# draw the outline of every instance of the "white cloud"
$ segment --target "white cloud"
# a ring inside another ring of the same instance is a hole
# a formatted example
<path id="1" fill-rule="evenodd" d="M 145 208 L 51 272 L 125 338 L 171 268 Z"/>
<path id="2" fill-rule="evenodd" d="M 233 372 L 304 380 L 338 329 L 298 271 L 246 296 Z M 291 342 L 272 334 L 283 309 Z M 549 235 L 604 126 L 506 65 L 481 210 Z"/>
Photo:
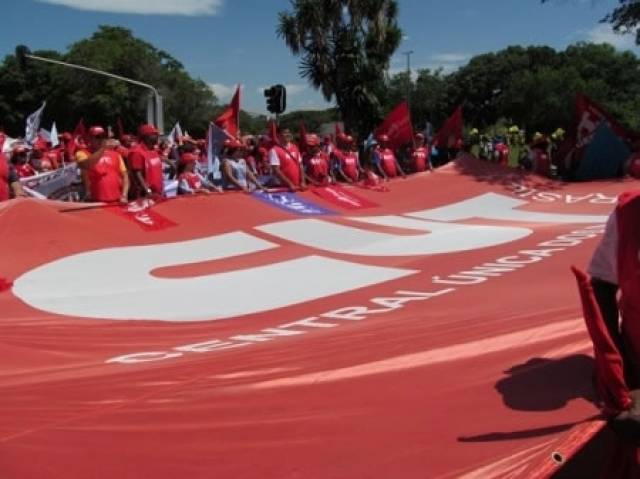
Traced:
<path id="1" fill-rule="evenodd" d="M 471 58 L 471 54 L 461 53 L 441 53 L 439 54 L 433 55 L 430 57 L 434 62 L 439 63 L 452 63 L 456 64 L 465 62 Z"/>
<path id="2" fill-rule="evenodd" d="M 79 10 L 134 14 L 161 15 L 181 15 L 185 16 L 208 15 L 216 15 L 220 10 L 224 0 L 108 0 L 37 0 L 42 3 L 46 3 L 64 6 Z"/>
<path id="3" fill-rule="evenodd" d="M 216 95 L 219 101 L 224 102 L 230 100 L 235 91 L 236 86 L 234 85 L 227 86 L 227 85 L 216 83 L 209 83 L 208 85 L 213 91 Z"/>
<path id="4" fill-rule="evenodd" d="M 635 36 L 632 34 L 618 34 L 614 32 L 609 24 L 598 24 L 593 28 L 585 32 L 580 32 L 586 41 L 597 43 L 606 43 L 610 44 L 619 50 L 624 50 L 633 49 L 635 46 Z"/>

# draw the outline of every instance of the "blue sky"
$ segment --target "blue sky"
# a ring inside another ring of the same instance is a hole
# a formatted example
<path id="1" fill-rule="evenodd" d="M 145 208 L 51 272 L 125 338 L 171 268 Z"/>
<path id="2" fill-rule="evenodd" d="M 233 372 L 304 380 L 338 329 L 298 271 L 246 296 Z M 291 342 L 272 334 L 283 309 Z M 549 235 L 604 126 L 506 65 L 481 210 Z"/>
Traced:
<path id="1" fill-rule="evenodd" d="M 297 58 L 292 55 L 275 33 L 278 12 L 289 8 L 289 0 L 4 0 L 2 24 L 0 28 L 0 57 L 11 53 L 17 44 L 27 44 L 32 50 L 51 49 L 63 51 L 74 42 L 91 35 L 100 24 L 119 25 L 131 29 L 135 35 L 166 51 L 183 63 L 191 75 L 200 78 L 210 85 L 223 103 L 229 100 L 236 83 L 243 83 L 243 108 L 251 112 L 266 113 L 263 88 L 280 82 L 288 86 L 288 110 L 325 108 L 329 104 L 298 75 Z M 543 6 L 539 0 L 399 0 L 400 11 L 399 22 L 406 37 L 391 62 L 391 73 L 406 69 L 406 56 L 401 53 L 412 49 L 411 69 L 442 67 L 447 71 L 457 68 L 474 55 L 504 48 L 510 45 L 547 45 L 560 49 L 578 41 L 610 42 L 620 49 L 631 49 L 638 54 L 631 36 L 614 35 L 608 26 L 597 22 L 617 4 L 617 0 L 553 0 Z"/>

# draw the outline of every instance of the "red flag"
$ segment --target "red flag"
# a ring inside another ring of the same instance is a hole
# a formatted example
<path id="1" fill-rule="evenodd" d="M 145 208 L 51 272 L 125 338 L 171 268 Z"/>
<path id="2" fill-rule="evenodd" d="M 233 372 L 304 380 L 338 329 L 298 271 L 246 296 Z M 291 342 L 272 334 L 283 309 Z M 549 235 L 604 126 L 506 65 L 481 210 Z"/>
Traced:
<path id="1" fill-rule="evenodd" d="M 403 145 L 412 141 L 413 135 L 413 129 L 411 121 L 409 107 L 406 101 L 402 101 L 395 109 L 390 112 L 382 123 L 375 131 L 375 137 L 385 134 L 389 137 L 389 147 L 393 149 L 398 148 Z"/>
<path id="2" fill-rule="evenodd" d="M 462 105 L 459 105 L 454 111 L 450 117 L 446 120 L 441 128 L 435 136 L 435 139 L 441 147 L 453 148 L 458 141 L 462 139 L 463 121 Z"/>
<path id="3" fill-rule="evenodd" d="M 275 122 L 276 121 L 271 120 L 269 123 L 269 135 L 273 144 L 279 144 L 277 126 Z"/>
<path id="4" fill-rule="evenodd" d="M 299 134 L 299 141 L 298 145 L 300 153 L 302 154 L 306 153 L 306 138 L 307 134 L 305 126 L 303 121 L 300 121 Z"/>
<path id="5" fill-rule="evenodd" d="M 86 128 L 84 124 L 83 118 L 81 118 L 77 124 L 74 130 L 73 134 L 74 138 L 80 137 L 83 138 L 86 136 Z"/>
<path id="6" fill-rule="evenodd" d="M 240 85 L 238 85 L 230 104 L 227 107 L 218 117 L 214 122 L 219 127 L 235 138 L 238 137 L 240 127 L 239 123 L 240 103 Z"/>
<path id="7" fill-rule="evenodd" d="M 598 389 L 608 413 L 616 413 L 629 408 L 632 403 L 630 392 L 624 379 L 623 366 L 623 361 L 619 351 L 610 336 L 598 305 L 588 275 L 575 267 L 571 267 L 577 281 L 582 303 L 584 317 L 588 332 L 592 340 L 594 348 L 596 381 Z"/>

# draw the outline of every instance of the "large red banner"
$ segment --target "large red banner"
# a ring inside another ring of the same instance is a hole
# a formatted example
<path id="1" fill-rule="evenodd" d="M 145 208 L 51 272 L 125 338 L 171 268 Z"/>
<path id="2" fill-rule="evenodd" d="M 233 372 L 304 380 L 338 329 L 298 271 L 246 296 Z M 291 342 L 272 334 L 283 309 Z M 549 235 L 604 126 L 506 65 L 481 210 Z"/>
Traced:
<path id="1" fill-rule="evenodd" d="M 436 171 L 389 182 L 389 193 L 358 189 L 356 194 L 379 206 L 332 215 L 303 216 L 267 205 L 249 195 L 229 194 L 176 199 L 155 205 L 153 211 L 176 226 L 149 231 L 106 210 L 45 201 L 17 200 L 0 204 L 0 276 L 8 288 L 0 292 L 1 476 L 9 478 L 212 478 L 315 478 L 338 477 L 465 478 L 542 477 L 601 428 L 591 380 L 593 360 L 570 264 L 584 268 L 625 182 L 565 184 L 512 172 L 467 157 Z M 330 211 L 334 205 L 307 191 L 301 197 Z"/>

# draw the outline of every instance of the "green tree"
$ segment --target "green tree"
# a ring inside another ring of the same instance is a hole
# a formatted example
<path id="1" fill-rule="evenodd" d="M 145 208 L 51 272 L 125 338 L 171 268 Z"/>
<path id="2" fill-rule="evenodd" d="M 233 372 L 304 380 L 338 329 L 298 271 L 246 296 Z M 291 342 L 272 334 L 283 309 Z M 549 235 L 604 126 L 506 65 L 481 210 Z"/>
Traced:
<path id="1" fill-rule="evenodd" d="M 15 58 L 9 55 L 0 68 L 0 114 L 8 129 L 19 135 L 23 130 L 24 116 L 36 109 L 44 98 L 48 103 L 45 113 L 45 122 L 55 120 L 59 129 L 71 129 L 81 117 L 88 123 L 115 125 L 118 118 L 122 119 L 126 130 L 131 131 L 146 118 L 145 108 L 148 91 L 139 87 L 116 80 L 59 66 L 30 61 L 24 71 L 18 70 Z M 65 54 L 54 52 L 37 52 L 42 56 L 50 57 L 116 74 L 156 86 L 164 99 L 165 123 L 167 127 L 177 120 L 193 134 L 204 134 L 217 104 L 215 94 L 203 81 L 192 79 L 178 61 L 165 52 L 140 39 L 136 38 L 125 27 L 101 26 L 90 38 L 74 43 Z"/>
<path id="2" fill-rule="evenodd" d="M 291 0 L 291 11 L 280 12 L 277 32 L 294 54 L 301 56 L 300 69 L 302 76 L 308 80 L 313 87 L 320 90 L 327 101 L 334 99 L 343 118 L 347 130 L 356 132 L 361 136 L 368 134 L 381 118 L 381 103 L 377 93 L 384 81 L 384 73 L 388 67 L 390 58 L 399 45 L 401 37 L 401 31 L 397 23 L 398 6 L 396 0 Z"/>

